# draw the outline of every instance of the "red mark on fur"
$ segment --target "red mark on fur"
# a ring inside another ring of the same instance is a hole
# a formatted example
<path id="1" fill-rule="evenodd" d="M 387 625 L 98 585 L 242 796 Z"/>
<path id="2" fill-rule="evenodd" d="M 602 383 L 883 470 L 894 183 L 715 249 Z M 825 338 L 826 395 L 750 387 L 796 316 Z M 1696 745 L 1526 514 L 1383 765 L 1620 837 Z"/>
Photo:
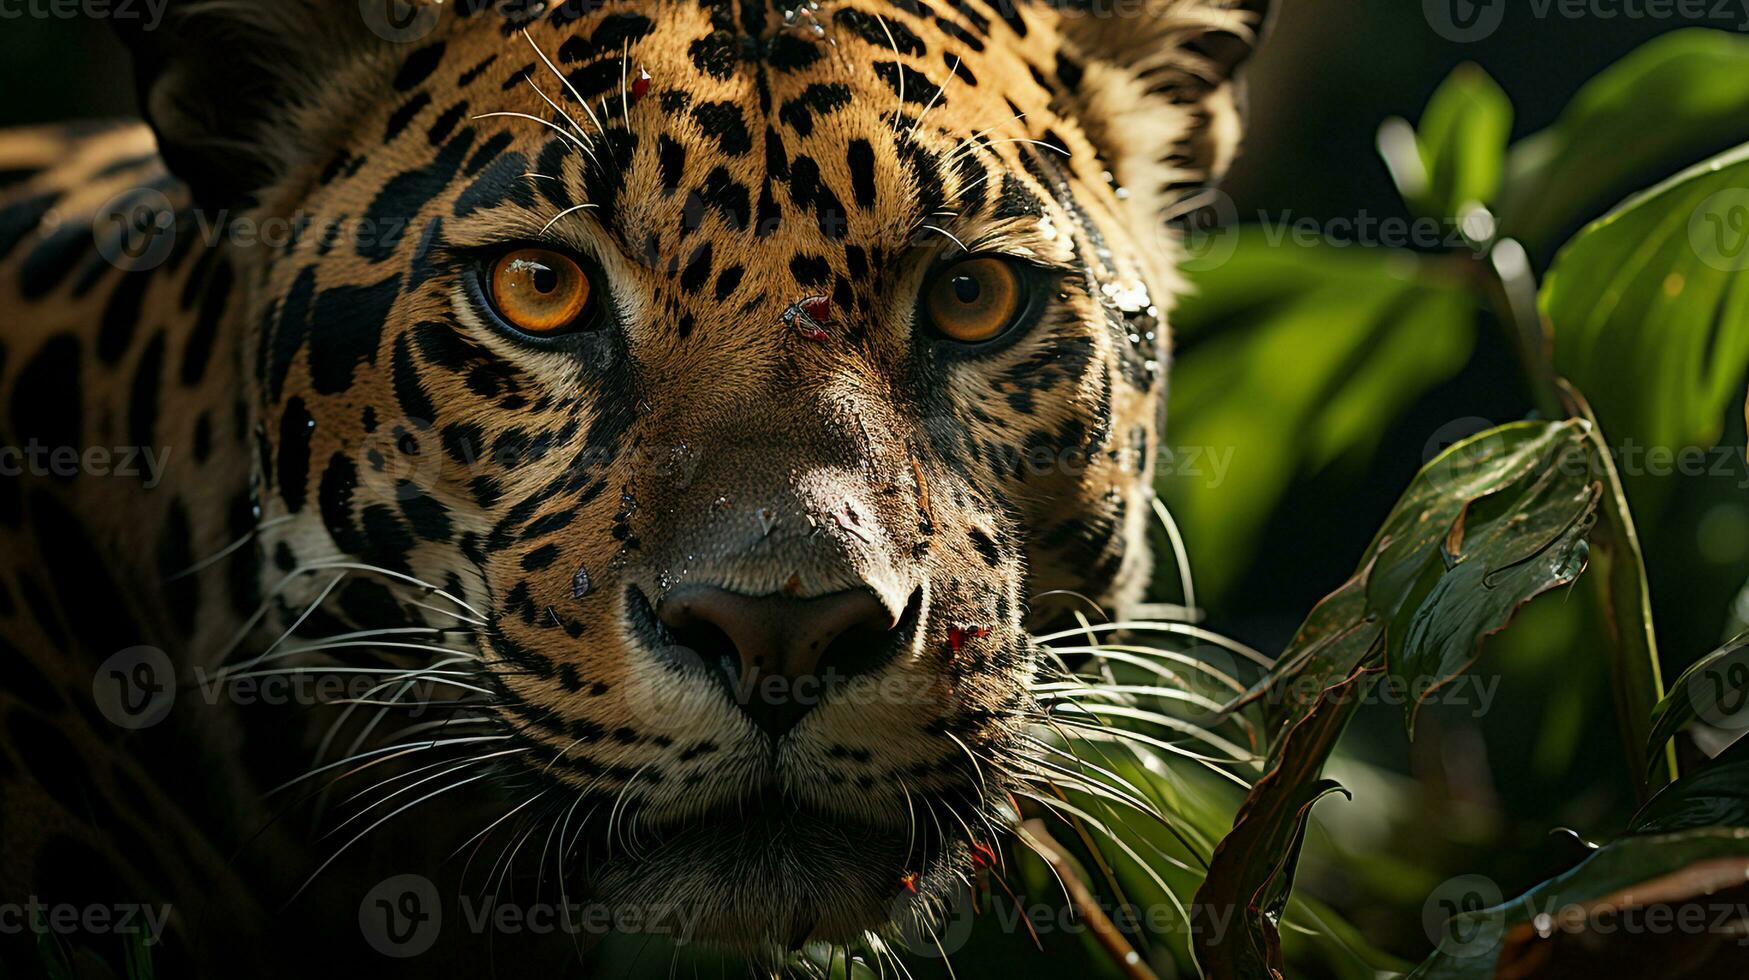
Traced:
<path id="1" fill-rule="evenodd" d="M 637 77 L 632 81 L 630 89 L 630 97 L 633 102 L 639 101 L 648 93 L 652 80 L 651 76 L 646 69 L 640 68 Z"/>
<path id="2" fill-rule="evenodd" d="M 977 639 L 989 635 L 990 630 L 986 627 L 976 626 L 971 627 L 954 625 L 948 628 L 948 643 L 950 652 L 958 653 L 968 639 Z"/>
<path id="3" fill-rule="evenodd" d="M 972 853 L 971 858 L 974 868 L 983 869 L 994 866 L 997 861 L 995 850 L 990 844 L 982 842 L 974 842 L 971 846 Z"/>
<path id="4" fill-rule="evenodd" d="M 917 884 L 919 876 L 913 871 L 902 876 L 900 880 L 901 886 L 912 894 L 918 894 Z"/>
<path id="5" fill-rule="evenodd" d="M 829 334 L 824 326 L 832 321 L 832 308 L 830 298 L 825 296 L 815 296 L 805 298 L 791 305 L 783 314 L 784 322 L 806 339 L 816 342 L 823 342 L 829 339 Z"/>

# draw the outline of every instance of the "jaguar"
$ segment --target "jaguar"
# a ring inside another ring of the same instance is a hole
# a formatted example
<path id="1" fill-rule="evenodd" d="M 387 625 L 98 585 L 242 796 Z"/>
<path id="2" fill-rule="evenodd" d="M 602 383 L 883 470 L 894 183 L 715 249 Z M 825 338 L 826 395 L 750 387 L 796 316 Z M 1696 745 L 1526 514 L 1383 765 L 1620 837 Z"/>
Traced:
<path id="1" fill-rule="evenodd" d="M 93 961 L 126 959 L 127 929 L 63 929 L 64 908 L 162 924 L 147 937 L 164 976 L 371 964 L 464 975 L 506 948 L 562 965 L 587 938 L 484 934 L 456 896 L 590 904 L 620 929 L 671 925 L 686 940 L 757 956 L 868 941 L 930 918 L 1013 842 L 1017 806 L 1039 764 L 1040 633 L 1095 608 L 1119 620 L 1144 599 L 1180 242 L 1169 227 L 1238 153 L 1245 62 L 1269 12 L 1263 0 L 599 0 L 357 4 L 309 0 L 168 0 L 160 24 L 117 22 L 134 61 L 143 120 L 16 130 L 0 135 L 0 726 L 0 895 L 32 923 L 4 939 L 31 963 L 42 937 Z"/>

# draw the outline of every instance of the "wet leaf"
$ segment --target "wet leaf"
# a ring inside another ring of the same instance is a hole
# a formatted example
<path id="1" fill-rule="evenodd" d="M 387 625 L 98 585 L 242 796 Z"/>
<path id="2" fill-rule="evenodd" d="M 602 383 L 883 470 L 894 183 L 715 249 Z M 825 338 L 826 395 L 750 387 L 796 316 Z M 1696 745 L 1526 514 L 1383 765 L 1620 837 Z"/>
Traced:
<path id="1" fill-rule="evenodd" d="M 1402 648 L 1410 661 L 1448 679 L 1467 668 L 1482 638 L 1502 628 L 1517 609 L 1536 595 L 1574 579 L 1583 567 L 1584 535 L 1594 519 L 1600 488 L 1590 470 L 1589 422 L 1526 422 L 1491 430 L 1452 447 L 1422 470 L 1385 522 L 1357 574 L 1315 608 L 1271 673 L 1230 707 L 1260 703 L 1273 733 L 1268 761 L 1214 855 L 1194 907 L 1206 917 L 1237 909 L 1238 929 L 1198 931 L 1196 952 L 1207 976 L 1218 979 L 1281 976 L 1278 924 L 1311 805 L 1337 787 L 1321 777 L 1323 765 L 1367 692 Z"/>
<path id="2" fill-rule="evenodd" d="M 1673 683 L 1668 693 L 1651 712 L 1651 726 L 1647 748 L 1648 756 L 1655 759 L 1665 744 L 1678 733 L 1697 721 L 1739 736 L 1749 729 L 1749 632 L 1745 632 L 1696 662 Z"/>
<path id="3" fill-rule="evenodd" d="M 1410 980 L 1489 980 L 1499 977 L 1545 980 L 1558 978 L 1633 977 L 1642 980 L 1742 976 L 1749 967 L 1749 946 L 1743 945 L 1743 903 L 1749 896 L 1749 829 L 1710 828 L 1680 833 L 1629 837 L 1601 848 L 1570 871 L 1540 885 L 1513 901 L 1455 916 L 1446 923 L 1443 938 L 1434 954 L 1410 975 Z"/>
<path id="4" fill-rule="evenodd" d="M 1749 145 L 1686 172 L 1634 198 L 1585 229 L 1560 251 L 1543 284 L 1539 303 L 1552 332 L 1555 368 L 1588 396 L 1606 433 L 1613 439 L 1673 450 L 1688 446 L 1710 446 L 1718 439 L 1726 409 L 1742 397 L 1742 383 L 1749 361 L 1749 257 Z"/>

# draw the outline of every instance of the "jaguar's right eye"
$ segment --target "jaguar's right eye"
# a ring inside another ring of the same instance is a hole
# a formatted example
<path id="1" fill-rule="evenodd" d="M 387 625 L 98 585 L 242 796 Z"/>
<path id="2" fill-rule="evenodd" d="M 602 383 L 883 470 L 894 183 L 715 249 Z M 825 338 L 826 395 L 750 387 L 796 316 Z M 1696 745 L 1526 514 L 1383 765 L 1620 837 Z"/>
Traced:
<path id="1" fill-rule="evenodd" d="M 488 298 L 494 312 L 512 331 L 538 339 L 550 339 L 590 329 L 600 317 L 594 279 L 576 259 L 554 250 L 536 247 L 524 247 L 505 252 L 490 266 Z"/>

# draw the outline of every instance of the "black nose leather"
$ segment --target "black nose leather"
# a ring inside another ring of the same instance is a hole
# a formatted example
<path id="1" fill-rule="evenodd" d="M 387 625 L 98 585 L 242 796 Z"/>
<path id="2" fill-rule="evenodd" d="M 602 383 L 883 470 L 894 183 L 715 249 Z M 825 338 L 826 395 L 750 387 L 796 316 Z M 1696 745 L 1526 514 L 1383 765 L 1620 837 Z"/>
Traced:
<path id="1" fill-rule="evenodd" d="M 655 611 L 679 645 L 692 649 L 708 664 L 719 665 L 730 675 L 738 704 L 751 719 L 774 738 L 789 732 L 825 695 L 832 684 L 877 666 L 887 649 L 895 621 L 879 600 L 867 590 L 852 590 L 802 600 L 780 595 L 748 596 L 717 588 L 696 586 L 673 591 Z"/>

